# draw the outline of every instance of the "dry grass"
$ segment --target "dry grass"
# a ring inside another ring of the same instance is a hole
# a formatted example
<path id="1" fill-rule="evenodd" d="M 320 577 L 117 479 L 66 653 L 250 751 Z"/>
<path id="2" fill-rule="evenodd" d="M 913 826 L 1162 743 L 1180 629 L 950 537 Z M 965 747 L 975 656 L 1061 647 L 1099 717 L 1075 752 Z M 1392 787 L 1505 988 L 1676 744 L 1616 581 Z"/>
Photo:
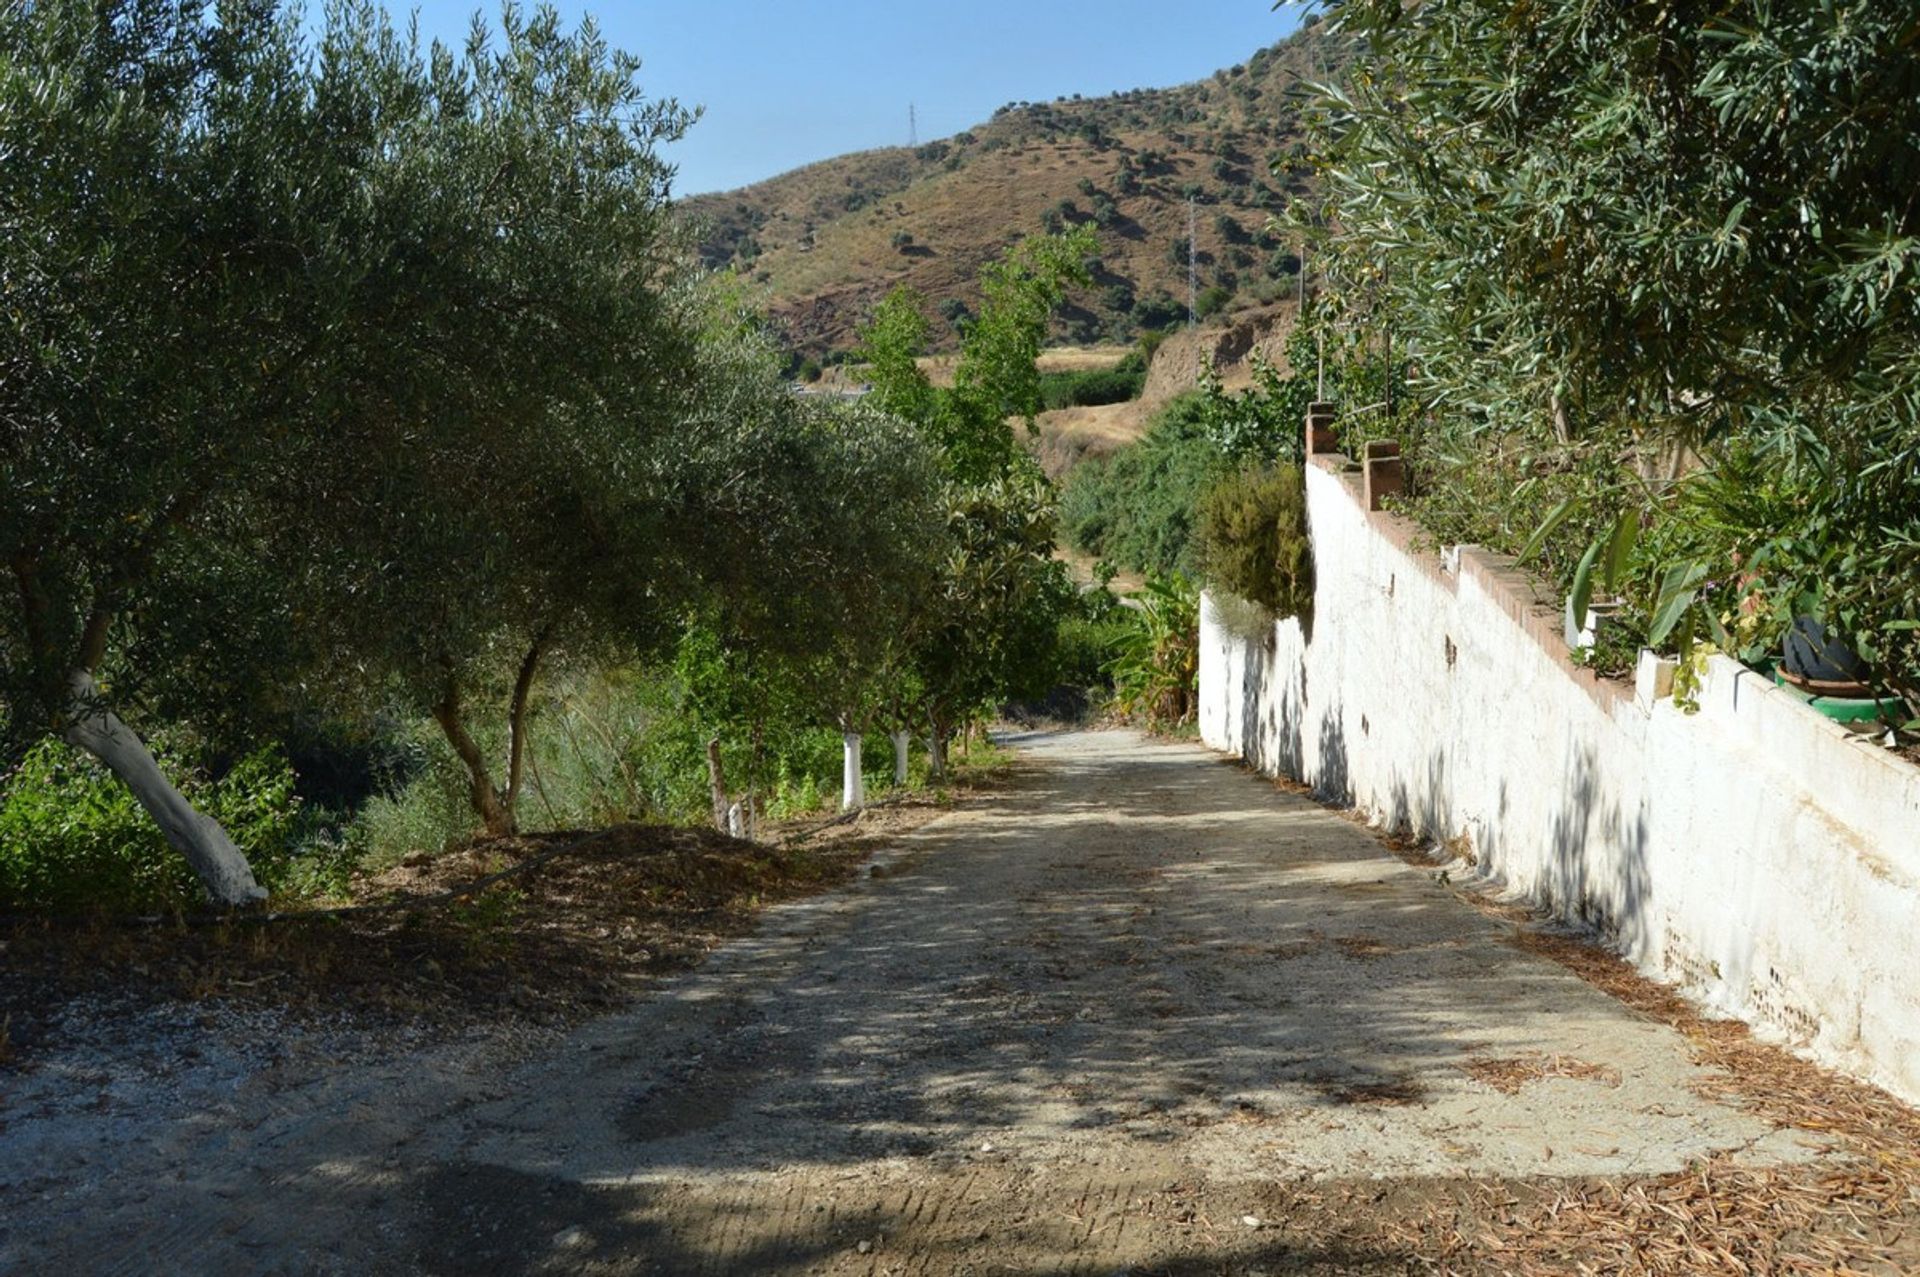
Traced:
<path id="1" fill-rule="evenodd" d="M 1140 400 L 1110 405 L 1074 407 L 1043 412 L 1036 419 L 1037 435 L 1024 440 L 1048 475 L 1057 480 L 1083 461 L 1110 456 L 1144 436 L 1153 410 Z"/>
<path id="2" fill-rule="evenodd" d="M 1507 1095 L 1514 1095 L 1530 1083 L 1548 1078 L 1563 1078 L 1596 1082 L 1615 1087 L 1622 1083 L 1618 1069 L 1594 1064 L 1565 1055 L 1531 1052 L 1512 1057 L 1474 1059 L 1462 1066 L 1462 1070 L 1475 1080 Z"/>

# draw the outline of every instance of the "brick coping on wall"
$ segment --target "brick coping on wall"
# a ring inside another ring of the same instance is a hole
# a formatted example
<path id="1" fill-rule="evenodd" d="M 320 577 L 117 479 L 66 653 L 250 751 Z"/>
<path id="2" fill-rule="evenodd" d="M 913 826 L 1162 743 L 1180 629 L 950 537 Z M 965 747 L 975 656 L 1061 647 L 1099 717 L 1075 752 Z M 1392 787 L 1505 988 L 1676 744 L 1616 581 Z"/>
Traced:
<path id="1" fill-rule="evenodd" d="M 1453 547 L 1454 568 L 1450 571 L 1445 557 L 1432 551 L 1431 535 L 1411 519 L 1387 510 L 1366 509 L 1362 467 L 1343 453 L 1320 452 L 1307 461 L 1337 478 L 1371 528 L 1405 555 L 1416 568 L 1451 592 L 1457 592 L 1460 578 L 1468 576 L 1529 635 L 1542 652 L 1603 709 L 1611 712 L 1624 707 L 1646 711 L 1645 698 L 1636 696 L 1636 685 L 1645 677 L 1607 678 L 1573 660 L 1565 645 L 1563 605 L 1530 574 L 1517 567 L 1515 558 L 1473 544 Z M 1642 663 L 1659 659 L 1643 651 Z"/>

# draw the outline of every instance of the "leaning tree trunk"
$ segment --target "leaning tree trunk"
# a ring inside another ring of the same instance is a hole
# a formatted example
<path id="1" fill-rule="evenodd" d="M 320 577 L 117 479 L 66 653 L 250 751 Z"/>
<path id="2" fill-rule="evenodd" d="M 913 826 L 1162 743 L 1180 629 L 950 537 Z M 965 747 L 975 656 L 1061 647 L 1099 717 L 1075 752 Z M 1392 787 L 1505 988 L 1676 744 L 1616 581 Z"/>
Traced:
<path id="1" fill-rule="evenodd" d="M 846 729 L 843 733 L 843 795 L 841 807 L 843 811 L 859 808 L 865 805 L 864 781 L 862 769 L 862 733 Z"/>
<path id="2" fill-rule="evenodd" d="M 457 682 L 449 680 L 442 699 L 433 709 L 433 716 L 468 773 L 470 806 L 482 821 L 487 835 L 494 837 L 509 836 L 517 832 L 514 807 L 507 795 L 503 795 L 494 782 L 484 754 L 465 726 Z"/>
<path id="3" fill-rule="evenodd" d="M 487 834 L 493 838 L 518 834 L 517 807 L 528 749 L 531 694 L 539 666 L 553 635 L 553 626 L 547 626 L 534 637 L 523 656 L 509 703 L 507 784 L 504 789 L 495 784 L 484 753 L 466 728 L 459 677 L 450 664 L 441 700 L 433 707 L 433 716 L 469 774 L 469 804 L 482 821 Z"/>
<path id="4" fill-rule="evenodd" d="M 128 788 L 161 829 L 168 843 L 186 858 L 211 901 L 222 906 L 239 907 L 265 900 L 267 892 L 259 886 L 244 856 L 218 822 L 197 811 L 169 781 L 139 737 L 101 703 L 93 676 L 83 670 L 72 677 L 71 719 L 63 738 L 99 758 Z"/>

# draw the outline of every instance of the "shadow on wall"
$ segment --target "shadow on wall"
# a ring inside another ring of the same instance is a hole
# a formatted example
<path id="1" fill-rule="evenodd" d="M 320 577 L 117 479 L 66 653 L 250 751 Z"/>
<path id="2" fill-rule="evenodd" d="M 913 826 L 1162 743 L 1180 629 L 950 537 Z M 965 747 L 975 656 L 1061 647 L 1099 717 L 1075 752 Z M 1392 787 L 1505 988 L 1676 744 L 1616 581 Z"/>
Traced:
<path id="1" fill-rule="evenodd" d="M 1318 769 L 1313 778 L 1313 793 L 1319 800 L 1343 808 L 1352 806 L 1353 798 L 1348 740 L 1346 734 L 1343 704 L 1335 701 L 1321 719 L 1318 746 Z"/>
<path id="2" fill-rule="evenodd" d="M 1606 788 L 1592 745 L 1582 745 L 1571 757 L 1560 792 L 1564 799 L 1551 824 L 1551 855 L 1537 889 L 1541 902 L 1561 916 L 1575 919 L 1631 951 L 1646 941 L 1646 913 L 1649 898 L 1648 817 L 1644 805 L 1629 819 L 1616 802 L 1602 802 Z"/>
<path id="3" fill-rule="evenodd" d="M 1271 724 L 1262 717 L 1260 689 L 1265 686 L 1276 665 L 1272 643 L 1241 642 L 1236 637 L 1228 640 L 1239 648 L 1242 658 L 1242 676 L 1240 684 L 1239 740 L 1234 742 L 1243 759 L 1256 768 L 1262 768 L 1269 762 L 1264 756 L 1265 729 Z"/>
<path id="4" fill-rule="evenodd" d="M 1445 745 L 1437 745 L 1429 752 L 1424 775 L 1415 794 L 1403 777 L 1396 777 L 1392 785 L 1387 813 L 1388 829 L 1394 833 L 1407 836 L 1421 836 L 1439 840 L 1450 839 L 1456 832 L 1450 788 L 1450 757 Z"/>

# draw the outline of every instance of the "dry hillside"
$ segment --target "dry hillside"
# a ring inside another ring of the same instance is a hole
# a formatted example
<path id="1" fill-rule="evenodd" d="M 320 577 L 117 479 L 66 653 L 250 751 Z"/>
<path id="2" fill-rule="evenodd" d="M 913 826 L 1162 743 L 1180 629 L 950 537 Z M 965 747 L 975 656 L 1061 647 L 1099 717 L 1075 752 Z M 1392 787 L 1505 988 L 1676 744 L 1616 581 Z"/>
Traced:
<path id="1" fill-rule="evenodd" d="M 1204 307 L 1259 304 L 1287 294 L 1297 263 L 1293 246 L 1268 228 L 1269 217 L 1306 190 L 1298 161 L 1296 85 L 1345 64 L 1338 42 L 1315 27 L 1307 29 L 1200 83 L 1086 99 L 1008 104 L 982 126 L 914 149 L 892 148 L 838 157 L 741 190 L 685 200 L 709 263 L 735 267 L 765 290 L 767 306 L 796 350 L 819 355 L 848 349 L 872 302 L 898 283 L 925 294 L 937 344 L 950 344 L 956 322 L 976 306 L 979 268 L 1020 236 L 1071 222 L 1097 225 L 1102 248 L 1093 283 L 1062 309 L 1058 336 L 1080 344 L 1125 339 L 1142 327 L 1163 327 L 1186 316 L 1189 197 Z"/>

